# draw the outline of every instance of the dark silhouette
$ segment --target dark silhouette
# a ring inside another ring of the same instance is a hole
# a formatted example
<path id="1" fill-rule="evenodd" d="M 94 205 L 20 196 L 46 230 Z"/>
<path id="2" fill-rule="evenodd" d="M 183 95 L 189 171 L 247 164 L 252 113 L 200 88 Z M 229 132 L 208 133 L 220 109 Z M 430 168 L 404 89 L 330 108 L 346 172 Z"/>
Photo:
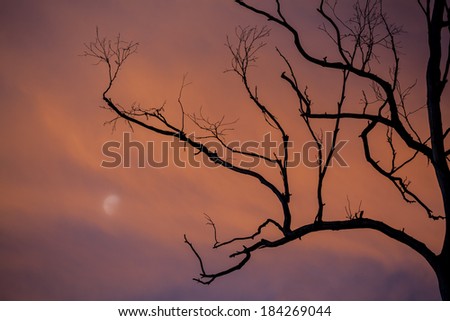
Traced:
<path id="1" fill-rule="evenodd" d="M 131 126 L 140 126 L 160 135 L 175 137 L 205 156 L 214 163 L 237 173 L 255 178 L 275 195 L 281 205 L 283 221 L 269 218 L 256 228 L 254 234 L 222 242 L 218 241 L 216 226 L 211 218 L 206 217 L 214 232 L 214 248 L 245 241 L 254 242 L 229 256 L 242 258 L 232 267 L 216 272 L 207 272 L 202 258 L 185 235 L 185 241 L 198 259 L 201 271 L 197 281 L 208 285 L 217 278 L 242 268 L 251 258 L 253 252 L 263 248 L 275 248 L 314 232 L 329 230 L 369 229 L 378 231 L 391 238 L 410 247 L 424 258 L 436 273 L 442 299 L 450 300 L 450 227 L 447 218 L 450 214 L 450 174 L 448 165 L 450 150 L 446 150 L 445 143 L 450 127 L 444 130 L 441 113 L 441 98 L 446 87 L 449 70 L 449 58 L 448 43 L 442 48 L 442 42 L 449 42 L 449 36 L 442 37 L 442 33 L 448 33 L 450 29 L 448 3 L 444 0 L 419 0 L 414 4 L 423 12 L 428 40 L 429 55 L 426 70 L 426 84 L 429 137 L 423 140 L 409 121 L 412 113 L 406 106 L 406 99 L 415 85 L 403 89 L 400 85 L 399 76 L 400 62 L 397 39 L 402 30 L 388 21 L 382 5 L 382 0 L 368 0 L 356 2 L 353 7 L 353 15 L 347 19 L 340 18 L 336 9 L 336 2 L 324 0 L 320 1 L 317 11 L 325 21 L 321 28 L 330 38 L 335 46 L 332 52 L 316 57 L 303 46 L 300 29 L 294 27 L 285 16 L 280 0 L 274 0 L 274 12 L 263 10 L 244 1 L 234 0 L 237 5 L 267 19 L 270 23 L 278 26 L 290 36 L 300 57 L 312 64 L 341 73 L 340 94 L 335 113 L 321 113 L 314 110 L 306 88 L 301 85 L 290 62 L 278 48 L 279 57 L 286 63 L 286 72 L 281 73 L 281 78 L 293 91 L 298 99 L 300 117 L 317 147 L 317 211 L 314 221 L 302 226 L 292 226 L 291 199 L 288 162 L 289 137 L 280 121 L 258 96 L 258 89 L 249 84 L 248 70 L 256 61 L 258 52 L 265 44 L 264 40 L 269 34 L 269 28 L 236 28 L 237 44 L 228 38 L 227 46 L 232 56 L 231 71 L 239 77 L 254 106 L 259 109 L 267 123 L 279 134 L 282 149 L 278 155 L 263 155 L 234 148 L 226 144 L 223 135 L 229 125 L 222 121 L 212 122 L 202 115 L 187 114 L 182 104 L 182 91 L 186 84 L 184 79 L 178 100 L 180 109 L 181 121 L 172 122 L 165 118 L 163 108 L 145 109 L 135 105 L 126 109 L 110 98 L 110 90 L 125 60 L 136 51 L 138 44 L 133 42 L 124 42 L 120 38 L 110 41 L 99 36 L 98 31 L 95 41 L 86 45 L 85 55 L 96 58 L 108 68 L 108 83 L 102 96 L 107 108 L 116 114 L 110 122 L 114 125 L 119 119 L 123 119 Z M 351 212 L 349 201 L 346 210 L 346 220 L 333 221 L 325 220 L 323 193 L 323 184 L 332 159 L 343 119 L 351 119 L 365 126 L 360 134 L 365 158 L 375 171 L 392 183 L 406 203 L 414 203 L 423 209 L 428 219 L 445 221 L 445 235 L 440 253 L 434 253 L 424 243 L 408 234 L 383 222 L 369 218 L 370 214 L 361 209 L 361 203 L 357 212 Z M 435 171 L 445 212 L 437 216 L 410 187 L 407 179 L 399 176 L 398 171 L 412 162 L 420 154 L 424 155 Z M 281 189 L 256 170 L 243 167 L 209 149 L 203 142 L 204 137 L 213 138 L 234 154 L 263 160 L 276 166 L 279 170 L 282 183 Z M 362 93 L 363 106 L 360 111 L 348 112 L 342 110 L 348 90 L 349 77 L 371 84 L 372 93 Z M 383 128 L 390 148 L 391 168 L 384 168 L 376 159 L 371 149 L 370 134 L 379 128 Z M 312 122 L 318 119 L 325 119 L 335 123 L 330 148 L 324 148 L 323 137 L 314 130 Z M 397 153 L 394 137 L 406 145 L 413 154 L 410 158 L 402 162 L 395 158 Z M 378 51 L 383 51 L 383 57 L 390 56 L 390 63 L 385 63 L 384 76 L 374 72 L 372 62 L 378 59 Z M 208 134 L 203 137 L 197 137 L 184 131 L 187 118 Z M 272 224 L 281 233 L 279 238 L 270 240 L 259 237 L 263 229 Z"/>

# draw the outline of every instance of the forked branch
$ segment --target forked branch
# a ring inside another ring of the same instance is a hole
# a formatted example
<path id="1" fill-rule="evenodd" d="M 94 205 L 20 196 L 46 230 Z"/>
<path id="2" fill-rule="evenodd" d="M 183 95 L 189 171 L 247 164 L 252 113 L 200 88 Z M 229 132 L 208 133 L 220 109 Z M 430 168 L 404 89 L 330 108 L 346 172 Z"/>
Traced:
<path id="1" fill-rule="evenodd" d="M 406 233 L 404 229 L 400 230 L 395 229 L 383 222 L 366 218 L 360 216 L 350 220 L 340 221 L 322 221 L 304 225 L 292 231 L 289 235 L 273 240 L 261 239 L 249 246 L 244 246 L 242 250 L 237 251 L 230 255 L 230 257 L 244 257 L 234 265 L 221 271 L 212 273 L 206 271 L 202 257 L 185 235 L 185 241 L 189 246 L 197 258 L 201 271 L 199 278 L 194 278 L 194 280 L 203 284 L 209 284 L 218 278 L 229 274 L 242 268 L 249 262 L 252 253 L 258 250 L 266 248 L 275 248 L 291 242 L 295 240 L 299 240 L 306 235 L 322 231 L 337 231 L 363 229 L 368 229 L 377 231 L 405 245 L 419 253 L 433 267 L 435 267 L 438 259 L 436 254 L 431 251 L 426 245 Z"/>

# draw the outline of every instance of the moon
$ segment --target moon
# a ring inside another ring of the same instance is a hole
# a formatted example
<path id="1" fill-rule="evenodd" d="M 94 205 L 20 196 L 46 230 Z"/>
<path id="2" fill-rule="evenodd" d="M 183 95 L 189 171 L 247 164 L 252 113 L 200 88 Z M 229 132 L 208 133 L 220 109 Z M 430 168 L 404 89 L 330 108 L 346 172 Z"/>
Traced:
<path id="1" fill-rule="evenodd" d="M 111 194 L 106 197 L 103 202 L 103 208 L 105 213 L 109 215 L 112 215 L 117 212 L 118 207 L 120 202 L 120 197 L 114 194 Z"/>

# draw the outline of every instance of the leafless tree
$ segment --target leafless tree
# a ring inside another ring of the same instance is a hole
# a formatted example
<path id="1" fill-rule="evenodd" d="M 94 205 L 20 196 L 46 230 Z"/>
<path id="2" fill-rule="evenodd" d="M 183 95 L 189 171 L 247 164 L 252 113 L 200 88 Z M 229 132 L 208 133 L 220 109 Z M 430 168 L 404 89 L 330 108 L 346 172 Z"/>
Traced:
<path id="1" fill-rule="evenodd" d="M 264 17 L 291 37 L 299 57 L 313 65 L 341 74 L 340 93 L 334 113 L 316 112 L 306 86 L 301 84 L 289 59 L 277 47 L 277 51 L 287 70 L 281 74 L 281 78 L 292 90 L 298 100 L 299 117 L 308 131 L 317 148 L 317 211 L 313 222 L 300 226 L 292 226 L 291 195 L 289 176 L 289 136 L 281 122 L 258 94 L 258 88 L 250 84 L 249 77 L 249 68 L 256 63 L 258 51 L 267 44 L 265 40 L 269 33 L 269 28 L 237 28 L 235 37 L 227 38 L 227 46 L 232 58 L 230 71 L 239 77 L 252 103 L 262 114 L 264 120 L 278 135 L 282 148 L 278 154 L 267 155 L 241 150 L 227 144 L 223 136 L 230 125 L 222 120 L 214 122 L 201 114 L 186 114 L 182 100 L 182 91 L 186 84 L 184 79 L 178 100 L 182 120 L 168 120 L 164 114 L 164 106 L 148 109 L 135 105 L 125 108 L 110 97 L 110 91 L 125 60 L 136 51 L 138 44 L 133 42 L 125 42 L 120 39 L 108 40 L 97 35 L 94 41 L 86 45 L 84 54 L 95 58 L 108 68 L 108 81 L 102 96 L 107 108 L 114 112 L 113 125 L 119 120 L 124 120 L 131 126 L 140 126 L 154 133 L 179 139 L 216 164 L 244 176 L 253 177 L 274 194 L 281 207 L 282 220 L 270 216 L 257 227 L 252 235 L 237 237 L 222 242 L 218 240 L 216 226 L 211 217 L 206 217 L 214 232 L 214 249 L 241 242 L 243 248 L 229 255 L 240 259 L 232 266 L 216 272 L 207 272 L 202 256 L 185 235 L 185 241 L 199 261 L 200 273 L 196 281 L 206 284 L 242 268 L 251 258 L 254 252 L 264 248 L 275 248 L 317 231 L 368 229 L 377 231 L 411 248 L 423 257 L 436 273 L 442 299 L 450 300 L 450 227 L 447 218 L 450 213 L 450 174 L 448 164 L 450 152 L 445 143 L 450 128 L 444 129 L 441 112 L 441 98 L 446 87 L 449 70 L 450 52 L 448 48 L 450 25 L 449 20 L 449 9 L 446 0 L 418 0 L 414 5 L 423 12 L 427 32 L 429 53 L 426 68 L 426 109 L 428 113 L 429 137 L 422 138 L 412 125 L 411 118 L 415 111 L 407 106 L 406 99 L 415 85 L 403 88 L 400 83 L 400 59 L 398 49 L 398 37 L 402 32 L 401 28 L 389 22 L 383 8 L 382 0 L 357 1 L 353 7 L 353 16 L 345 19 L 338 15 L 337 0 L 319 0 L 317 10 L 323 19 L 322 31 L 329 37 L 334 45 L 333 51 L 323 57 L 316 57 L 304 46 L 300 30 L 294 27 L 285 14 L 280 0 L 273 0 L 274 11 L 263 10 L 242 0 L 234 0 L 237 5 L 257 15 Z M 360 203 L 357 212 L 352 212 L 349 200 L 346 209 L 346 220 L 325 220 L 323 187 L 344 118 L 366 124 L 360 135 L 364 157 L 376 172 L 390 182 L 406 203 L 413 203 L 422 208 L 428 219 L 445 222 L 446 231 L 440 253 L 435 253 L 425 244 L 401 229 L 397 229 L 384 222 L 366 217 Z M 444 213 L 437 214 L 410 188 L 409 181 L 399 175 L 399 170 L 409 165 L 419 154 L 424 155 L 434 169 L 443 203 Z M 223 157 L 203 143 L 205 138 L 215 139 L 234 155 L 261 159 L 278 167 L 282 184 L 280 188 L 255 169 L 242 167 L 233 159 Z M 369 84 L 372 92 L 361 92 L 362 109 L 353 112 L 344 111 L 350 77 Z M 370 135 L 378 128 L 385 130 L 390 153 L 390 169 L 382 166 L 371 148 Z M 322 135 L 314 128 L 319 119 L 333 121 L 331 148 L 324 148 Z M 411 150 L 411 157 L 403 161 L 397 159 L 398 140 Z M 189 120 L 207 134 L 201 137 L 187 132 L 185 120 Z M 279 237 L 271 239 L 263 238 L 263 231 L 270 224 L 279 231 Z M 374 71 L 374 63 L 386 67 L 384 74 Z M 388 53 L 390 62 L 381 64 L 380 60 Z"/>

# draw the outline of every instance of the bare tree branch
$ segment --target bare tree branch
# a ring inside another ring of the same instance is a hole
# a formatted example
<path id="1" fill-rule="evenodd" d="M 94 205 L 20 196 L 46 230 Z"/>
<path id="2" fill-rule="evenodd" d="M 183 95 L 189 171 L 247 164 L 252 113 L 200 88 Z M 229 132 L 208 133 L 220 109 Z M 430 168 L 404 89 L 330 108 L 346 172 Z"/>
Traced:
<path id="1" fill-rule="evenodd" d="M 131 41 L 129 42 L 122 41 L 120 34 L 119 34 L 114 41 L 103 38 L 100 37 L 98 27 L 96 29 L 96 37 L 94 41 L 84 45 L 85 49 L 83 56 L 96 58 L 97 60 L 96 64 L 104 63 L 107 65 L 108 71 L 109 82 L 104 92 L 105 93 L 109 91 L 113 83 L 116 78 L 121 67 L 131 54 L 136 53 L 139 43 Z"/>
<path id="2" fill-rule="evenodd" d="M 276 164 L 278 159 L 268 157 L 264 155 L 254 152 L 238 149 L 226 143 L 224 137 L 227 131 L 233 130 L 233 128 L 227 126 L 235 124 L 237 120 L 230 122 L 226 123 L 224 117 L 217 121 L 211 121 L 203 115 L 201 108 L 199 114 L 200 115 L 194 114 L 188 115 L 192 122 L 199 128 L 209 133 L 207 136 L 196 137 L 200 139 L 212 138 L 219 142 L 224 148 L 234 154 L 238 154 L 255 158 L 263 159 L 265 162 Z M 233 160 L 229 160 L 230 162 Z"/>
<path id="3" fill-rule="evenodd" d="M 286 244 L 303 237 L 309 234 L 321 231 L 337 231 L 361 229 L 368 229 L 378 231 L 387 236 L 411 248 L 424 257 L 431 266 L 435 267 L 438 260 L 436 255 L 424 244 L 406 233 L 404 229 L 400 230 L 395 229 L 380 221 L 361 217 L 343 221 L 328 221 L 316 222 L 311 224 L 307 224 L 295 229 L 288 235 L 271 241 L 265 239 L 261 239 L 255 243 L 236 252 L 229 256 L 232 257 L 243 256 L 243 259 L 228 269 L 213 273 L 209 273 L 205 271 L 203 262 L 201 257 L 190 242 L 185 237 L 185 242 L 189 245 L 196 256 L 199 262 L 201 269 L 200 278 L 193 279 L 204 284 L 209 284 L 219 277 L 227 275 L 235 271 L 240 269 L 248 263 L 251 257 L 251 253 L 264 248 L 275 248 Z"/>
<path id="4" fill-rule="evenodd" d="M 376 127 L 376 122 L 370 122 L 363 131 L 360 136 L 363 142 L 365 157 L 369 164 L 379 173 L 383 176 L 390 180 L 399 191 L 406 202 L 409 203 L 417 202 L 426 211 L 429 218 L 436 220 L 446 218 L 443 216 L 438 216 L 431 214 L 433 213 L 431 209 L 415 194 L 409 190 L 409 182 L 399 177 L 394 176 L 393 174 L 395 171 L 395 165 L 390 172 L 385 171 L 372 157 L 370 150 L 370 145 L 368 139 L 368 134 Z M 408 198 L 409 195 L 412 199 Z"/>
<path id="5" fill-rule="evenodd" d="M 392 122 L 392 126 L 408 146 L 420 152 L 432 160 L 430 148 L 415 140 L 413 138 L 404 127 L 399 118 L 395 97 L 392 85 L 375 74 L 362 68 L 358 68 L 351 64 L 339 62 L 330 62 L 326 60 L 317 58 L 309 54 L 304 47 L 300 39 L 300 36 L 297 30 L 286 21 L 267 12 L 257 8 L 241 0 L 235 0 L 236 3 L 245 8 L 255 13 L 265 17 L 270 21 L 272 21 L 288 31 L 294 37 L 294 44 L 301 56 L 312 64 L 331 69 L 345 70 L 361 78 L 373 81 L 382 88 L 386 96 L 386 101 L 390 109 L 390 121 Z M 367 118 L 363 115 L 360 115 L 354 118 Z"/>
<path id="6" fill-rule="evenodd" d="M 236 237 L 224 242 L 219 242 L 217 236 L 217 231 L 216 226 L 212 219 L 207 215 L 206 216 L 208 222 L 207 224 L 212 226 L 214 233 L 214 238 L 215 242 L 214 243 L 213 248 L 217 248 L 239 241 L 252 240 L 257 236 L 258 236 L 262 233 L 263 227 L 264 229 L 267 225 L 272 224 L 284 234 L 284 232 L 283 228 L 278 222 L 274 220 L 269 218 L 265 222 L 258 226 L 256 232 L 249 236 L 240 237 Z"/>
<path id="7" fill-rule="evenodd" d="M 200 272 L 196 282 L 209 284 L 218 278 L 239 270 L 248 263 L 253 252 L 266 248 L 276 248 L 314 232 L 362 229 L 375 230 L 409 247 L 426 259 L 438 276 L 442 297 L 450 300 L 450 224 L 447 218 L 450 212 L 450 172 L 448 166 L 450 150 L 445 150 L 445 141 L 450 129 L 443 130 L 441 110 L 441 96 L 446 85 L 450 66 L 450 39 L 446 57 L 442 58 L 442 31 L 450 34 L 449 9 L 446 0 L 416 0 L 427 19 L 429 55 L 426 78 L 427 84 L 427 104 L 418 108 L 407 106 L 406 100 L 417 83 L 403 89 L 400 83 L 400 65 L 398 35 L 402 32 L 401 28 L 389 23 L 381 0 L 356 1 L 350 18 L 339 17 L 336 0 L 321 0 L 317 10 L 324 22 L 320 28 L 332 41 L 335 50 L 324 57 L 317 57 L 304 45 L 299 31 L 289 21 L 279 0 L 273 0 L 276 9 L 265 11 L 243 0 L 234 0 L 238 5 L 267 19 L 289 34 L 300 57 L 314 66 L 340 72 L 341 80 L 335 110 L 331 113 L 315 112 L 307 87 L 301 84 L 289 59 L 276 47 L 277 52 L 286 65 L 287 71 L 281 73 L 281 80 L 288 84 L 297 98 L 299 114 L 317 149 L 317 210 L 313 222 L 293 227 L 290 205 L 291 195 L 288 171 L 290 145 L 289 136 L 281 121 L 250 79 L 251 67 L 255 66 L 261 49 L 265 47 L 270 31 L 267 27 L 237 27 L 234 40 L 227 36 L 226 46 L 231 54 L 231 72 L 238 76 L 253 106 L 261 113 L 266 124 L 279 135 L 282 151 L 272 156 L 237 148 L 228 144 L 225 137 L 235 123 L 225 121 L 225 116 L 215 121 L 205 116 L 203 112 L 188 114 L 182 101 L 183 90 L 188 84 L 184 75 L 178 98 L 178 105 L 181 116 L 181 125 L 166 118 L 165 104 L 155 108 L 143 107 L 135 103 L 126 109 L 111 98 L 110 91 L 125 61 L 137 51 L 138 43 L 121 41 L 120 35 L 113 41 L 100 37 L 97 29 L 95 41 L 85 45 L 84 56 L 93 57 L 97 64 L 105 64 L 107 68 L 107 84 L 102 96 L 106 108 L 116 114 L 109 122 L 115 128 L 117 121 L 122 120 L 131 127 L 139 126 L 159 135 L 176 138 L 207 160 L 236 173 L 255 178 L 275 195 L 281 206 L 283 223 L 269 216 L 247 236 L 234 237 L 219 242 L 216 224 L 206 213 L 207 224 L 213 228 L 214 249 L 239 244 L 244 246 L 229 256 L 238 259 L 231 266 L 213 273 L 208 272 L 201 255 L 184 234 L 184 240 L 199 262 Z M 405 203 L 417 203 L 432 220 L 445 220 L 446 232 L 441 253 L 437 255 L 423 243 L 406 233 L 383 222 L 364 217 L 361 200 L 356 211 L 352 211 L 349 197 L 345 209 L 347 220 L 326 221 L 324 188 L 344 118 L 368 122 L 360 133 L 365 158 L 375 171 L 396 187 Z M 435 215 L 430 207 L 411 189 L 409 179 L 400 177 L 399 173 L 415 160 L 422 153 L 434 167 L 443 201 L 445 215 Z M 283 186 L 279 188 L 256 168 L 245 168 L 237 164 L 234 157 L 250 157 L 277 165 Z M 373 154 L 369 136 L 375 128 L 385 129 L 390 164 L 381 166 Z M 363 81 L 372 91 L 363 90 L 361 100 L 362 110 L 347 110 L 346 98 L 349 79 Z M 422 108 L 428 111 L 429 139 L 422 140 L 411 119 Z M 333 124 L 331 142 L 325 146 L 322 128 L 318 127 L 316 122 L 321 119 L 331 120 Z M 207 147 L 206 139 L 213 139 L 234 156 L 228 158 Z M 185 122 L 186 116 L 204 135 L 187 135 Z M 410 148 L 407 159 L 399 162 L 398 141 Z M 269 225 L 280 231 L 280 236 L 267 238 L 264 233 Z M 388 56 L 385 70 L 380 72 L 374 66 L 384 60 Z M 335 57 L 336 61 L 326 57 Z"/>
<path id="8" fill-rule="evenodd" d="M 268 37 L 270 32 L 268 28 L 264 27 L 259 30 L 258 28 L 245 28 L 239 27 L 236 31 L 236 35 L 238 41 L 237 45 L 233 45 L 228 36 L 227 39 L 227 46 L 233 57 L 232 62 L 232 71 L 239 75 L 251 100 L 262 113 L 266 122 L 278 131 L 281 137 L 282 142 L 283 154 L 276 162 L 280 170 L 283 182 L 283 200 L 282 200 L 284 220 L 283 227 L 288 234 L 291 228 L 291 215 L 289 205 L 291 195 L 289 185 L 287 167 L 288 161 L 289 137 L 281 124 L 275 116 L 262 102 L 257 92 L 257 86 L 253 92 L 250 86 L 248 79 L 248 67 L 258 59 L 256 55 L 259 50 L 266 45 L 264 38 Z"/>

